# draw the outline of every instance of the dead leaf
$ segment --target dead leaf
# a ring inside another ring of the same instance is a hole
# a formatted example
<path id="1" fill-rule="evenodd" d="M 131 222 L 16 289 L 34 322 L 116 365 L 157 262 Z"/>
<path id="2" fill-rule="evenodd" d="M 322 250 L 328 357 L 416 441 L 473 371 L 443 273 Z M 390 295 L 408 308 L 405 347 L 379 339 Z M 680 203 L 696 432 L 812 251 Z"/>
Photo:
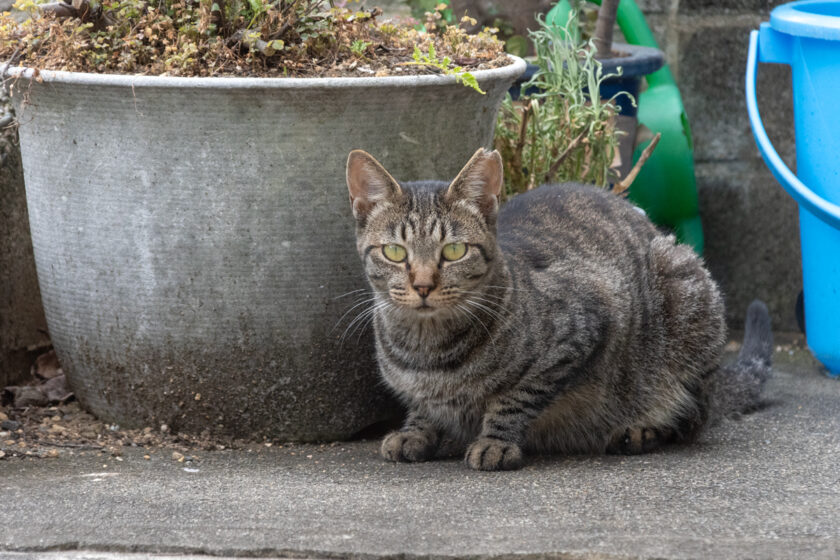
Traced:
<path id="1" fill-rule="evenodd" d="M 28 386 L 19 387 L 15 386 L 9 386 L 4 389 L 4 402 L 7 401 L 11 402 L 13 407 L 18 408 L 22 408 L 32 406 L 43 406 L 47 405 L 49 401 L 44 394 L 38 387 Z"/>
<path id="2" fill-rule="evenodd" d="M 51 402 L 63 402 L 73 396 L 73 393 L 68 388 L 65 374 L 60 375 L 52 378 L 43 383 L 39 388 L 45 397 Z"/>
<path id="3" fill-rule="evenodd" d="M 50 350 L 50 351 L 40 355 L 35 361 L 35 362 L 31 369 L 32 376 L 42 379 L 50 379 L 63 374 L 63 371 L 54 350 Z"/>

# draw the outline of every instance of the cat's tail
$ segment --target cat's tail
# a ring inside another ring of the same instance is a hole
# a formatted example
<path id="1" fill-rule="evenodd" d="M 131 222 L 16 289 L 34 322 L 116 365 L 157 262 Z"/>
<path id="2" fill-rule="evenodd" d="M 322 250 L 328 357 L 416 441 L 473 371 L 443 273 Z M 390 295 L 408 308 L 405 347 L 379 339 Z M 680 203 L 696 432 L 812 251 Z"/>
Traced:
<path id="1" fill-rule="evenodd" d="M 744 340 L 738 357 L 734 363 L 714 369 L 706 379 L 706 394 L 708 402 L 708 420 L 713 424 L 722 418 L 752 411 L 756 409 L 760 404 L 762 390 L 771 373 L 772 362 L 773 340 L 770 317 L 766 305 L 759 300 L 754 300 L 748 308 L 746 318 Z"/>

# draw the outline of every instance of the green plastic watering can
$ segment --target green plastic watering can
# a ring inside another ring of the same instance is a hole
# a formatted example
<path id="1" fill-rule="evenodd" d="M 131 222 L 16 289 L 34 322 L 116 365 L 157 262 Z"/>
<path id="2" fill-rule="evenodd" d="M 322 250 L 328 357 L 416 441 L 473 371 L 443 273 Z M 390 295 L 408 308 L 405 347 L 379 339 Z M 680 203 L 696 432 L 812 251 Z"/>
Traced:
<path id="1" fill-rule="evenodd" d="M 680 94 L 670 69 L 667 65 L 645 77 L 649 88 L 638 96 L 638 121 L 654 133 L 661 133 L 661 140 L 630 188 L 629 197 L 644 210 L 655 223 L 672 228 L 680 241 L 692 245 L 697 253 L 702 253 L 704 244 L 701 221 L 699 215 L 691 133 Z M 659 48 L 641 12 L 634 0 L 621 0 L 618 7 L 617 23 L 630 44 Z M 571 10 L 568 0 L 562 0 L 547 13 L 546 22 L 561 27 L 566 25 Z M 649 140 L 637 145 L 633 157 L 634 161 L 638 159 L 643 149 L 649 144 Z M 591 0 L 600 6 L 601 0 Z"/>

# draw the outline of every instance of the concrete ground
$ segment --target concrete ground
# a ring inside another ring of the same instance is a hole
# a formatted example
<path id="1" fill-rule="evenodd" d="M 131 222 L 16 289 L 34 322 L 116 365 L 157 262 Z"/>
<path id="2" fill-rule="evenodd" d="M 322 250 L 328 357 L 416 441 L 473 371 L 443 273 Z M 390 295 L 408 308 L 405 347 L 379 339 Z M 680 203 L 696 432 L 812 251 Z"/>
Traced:
<path id="1" fill-rule="evenodd" d="M 574 457 L 534 458 L 521 472 L 473 473 L 456 460 L 411 465 L 386 463 L 378 457 L 376 441 L 320 445 L 301 445 L 206 453 L 188 467 L 158 453 L 144 461 L 142 452 L 127 450 L 121 461 L 97 455 L 0 462 L 0 558 L 92 560 L 154 558 L 198 560 L 201 556 L 291 558 L 564 558 L 577 559 L 636 558 L 840 558 L 840 380 L 826 378 L 805 351 L 777 352 L 776 374 L 768 389 L 768 406 L 756 413 L 715 427 L 697 444 L 634 457 Z"/>

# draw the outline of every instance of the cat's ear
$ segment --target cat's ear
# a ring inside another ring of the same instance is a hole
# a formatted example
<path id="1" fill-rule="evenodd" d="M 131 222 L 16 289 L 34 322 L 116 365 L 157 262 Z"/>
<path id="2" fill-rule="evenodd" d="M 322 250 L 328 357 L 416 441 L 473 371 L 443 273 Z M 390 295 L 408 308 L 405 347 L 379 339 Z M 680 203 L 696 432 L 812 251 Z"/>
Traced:
<path id="1" fill-rule="evenodd" d="M 379 162 L 366 152 L 361 150 L 352 150 L 348 157 L 346 169 L 346 179 L 354 215 L 358 219 L 364 219 L 377 203 L 388 200 L 394 200 L 402 193 L 398 183 L 385 169 Z"/>
<path id="2" fill-rule="evenodd" d="M 448 201 L 465 200 L 475 205 L 488 219 L 498 212 L 499 198 L 503 182 L 503 164 L 499 152 L 495 150 L 491 152 L 480 147 L 451 183 L 446 193 L 445 197 Z"/>

